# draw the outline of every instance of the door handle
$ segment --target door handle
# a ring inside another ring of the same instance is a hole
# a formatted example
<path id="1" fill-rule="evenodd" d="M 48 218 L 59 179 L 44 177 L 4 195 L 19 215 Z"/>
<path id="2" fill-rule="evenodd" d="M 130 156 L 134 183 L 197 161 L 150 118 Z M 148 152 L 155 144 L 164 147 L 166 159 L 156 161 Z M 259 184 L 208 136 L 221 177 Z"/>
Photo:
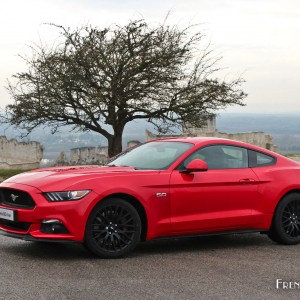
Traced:
<path id="1" fill-rule="evenodd" d="M 245 179 L 240 179 L 239 182 L 247 184 L 245 183 L 254 183 L 255 181 L 255 179 L 249 178 L 243 178 Z"/>

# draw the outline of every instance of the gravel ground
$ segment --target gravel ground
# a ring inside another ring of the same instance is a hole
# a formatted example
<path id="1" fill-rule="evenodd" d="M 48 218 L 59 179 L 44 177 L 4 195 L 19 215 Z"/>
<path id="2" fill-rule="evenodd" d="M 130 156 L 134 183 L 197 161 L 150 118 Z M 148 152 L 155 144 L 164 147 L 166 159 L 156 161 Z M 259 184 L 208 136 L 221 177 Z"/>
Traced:
<path id="1" fill-rule="evenodd" d="M 61 244 L 24 242 L 6 237 L 0 236 L 0 255 L 1 259 L 0 276 L 1 285 L 0 290 L 0 299 L 78 299 L 83 300 L 96 299 L 218 299 L 300 299 L 300 289 L 276 289 L 276 280 L 300 282 L 300 246 L 284 246 L 276 245 L 265 236 L 257 234 L 247 234 L 216 237 L 175 239 L 150 241 L 140 244 L 137 248 L 129 257 L 115 260 L 106 260 L 97 258 L 93 256 L 79 244 Z"/>

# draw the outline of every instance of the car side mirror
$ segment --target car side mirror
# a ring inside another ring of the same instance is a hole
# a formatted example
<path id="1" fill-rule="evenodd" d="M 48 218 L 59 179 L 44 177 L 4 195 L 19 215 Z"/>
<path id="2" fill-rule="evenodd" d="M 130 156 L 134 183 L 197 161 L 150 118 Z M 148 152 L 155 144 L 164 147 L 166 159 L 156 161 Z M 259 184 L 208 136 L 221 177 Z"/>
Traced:
<path id="1" fill-rule="evenodd" d="M 202 160 L 198 159 L 194 159 L 186 166 L 185 170 L 179 171 L 182 173 L 187 173 L 200 172 L 204 172 L 208 170 L 208 166 L 206 162 Z"/>

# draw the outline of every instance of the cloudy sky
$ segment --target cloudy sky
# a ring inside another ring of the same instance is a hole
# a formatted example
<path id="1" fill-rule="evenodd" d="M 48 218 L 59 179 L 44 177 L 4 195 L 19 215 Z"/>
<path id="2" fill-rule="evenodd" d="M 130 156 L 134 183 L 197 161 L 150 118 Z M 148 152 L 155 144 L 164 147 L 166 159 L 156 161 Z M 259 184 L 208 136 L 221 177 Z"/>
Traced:
<path id="1" fill-rule="evenodd" d="M 7 80 L 14 74 L 27 69 L 19 55 L 30 54 L 29 46 L 33 43 L 37 43 L 41 40 L 50 44 L 54 42 L 58 34 L 57 30 L 43 23 L 53 23 L 73 28 L 88 23 L 100 27 L 107 26 L 113 23 L 124 24 L 131 20 L 143 18 L 154 25 L 162 22 L 169 11 L 171 12 L 168 22 L 184 27 L 189 24 L 200 24 L 198 28 L 206 37 L 205 43 L 210 42 L 216 54 L 223 57 L 220 63 L 220 67 L 224 68 L 219 77 L 233 78 L 241 75 L 246 81 L 243 88 L 248 95 L 246 101 L 247 107 L 233 107 L 225 110 L 229 112 L 255 112 L 266 113 L 289 112 L 300 112 L 300 0 L 153 0 L 149 1 L 137 0 L 10 0 L 1 2 L 0 39 L 0 108 L 13 102 L 5 88 Z"/>

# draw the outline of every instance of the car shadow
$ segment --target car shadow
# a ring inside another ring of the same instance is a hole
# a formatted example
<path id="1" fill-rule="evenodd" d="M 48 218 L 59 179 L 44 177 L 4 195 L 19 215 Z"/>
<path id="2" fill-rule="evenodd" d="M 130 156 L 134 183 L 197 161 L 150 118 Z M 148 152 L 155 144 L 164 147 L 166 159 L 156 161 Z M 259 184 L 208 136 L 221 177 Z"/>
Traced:
<path id="1" fill-rule="evenodd" d="M 74 243 L 40 242 L 35 242 L 15 241 L 14 243 L 10 243 L 6 244 L 1 243 L 0 251 L 8 252 L 12 255 L 20 256 L 37 259 L 69 260 L 82 259 L 88 259 L 92 257 L 89 251 L 83 247 L 80 243 Z"/>
<path id="2" fill-rule="evenodd" d="M 145 256 L 177 254 L 183 253 L 221 251 L 225 249 L 255 248 L 256 249 L 262 247 L 270 247 L 270 244 L 275 244 L 264 235 L 256 234 L 252 234 L 215 236 L 195 237 L 170 238 L 153 240 L 141 243 L 135 249 L 126 259 L 133 259 Z M 98 257 L 94 255 L 89 251 L 80 243 L 62 243 L 40 242 L 30 242 L 16 241 L 13 243 L 1 243 L 0 251 L 8 252 L 12 255 L 20 256 L 37 259 L 57 260 L 98 259 Z"/>
<path id="3" fill-rule="evenodd" d="M 260 247 L 268 247 L 272 244 L 274 244 L 266 235 L 262 235 L 258 233 L 253 233 L 249 234 L 235 234 L 229 235 L 207 236 L 186 237 L 176 238 L 169 238 L 157 240 L 150 241 L 143 243 L 139 244 L 135 251 L 136 255 L 144 255 L 167 254 L 185 252 L 217 251 L 221 251 L 225 249 L 231 249 L 250 248 L 252 247 L 256 249 Z"/>

